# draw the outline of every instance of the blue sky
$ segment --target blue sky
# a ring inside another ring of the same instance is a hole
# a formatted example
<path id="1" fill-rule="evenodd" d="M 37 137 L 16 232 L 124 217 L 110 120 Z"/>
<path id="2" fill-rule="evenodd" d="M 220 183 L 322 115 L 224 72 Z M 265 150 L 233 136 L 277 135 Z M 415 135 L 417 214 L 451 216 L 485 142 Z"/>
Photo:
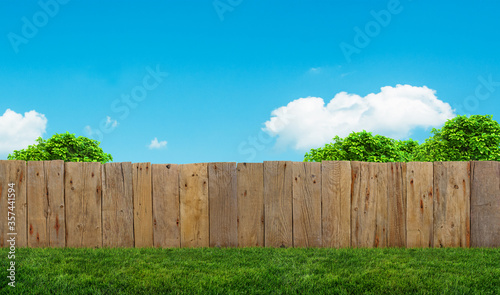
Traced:
<path id="1" fill-rule="evenodd" d="M 400 139 L 412 138 L 421 141 L 430 136 L 431 127 L 441 127 L 445 120 L 459 114 L 492 114 L 494 119 L 500 121 L 500 23 L 497 18 L 500 5 L 497 1 L 455 2 L 408 1 L 259 1 L 237 0 L 195 1 L 98 1 L 58 0 L 24 1 L 4 0 L 0 5 L 0 87 L 0 158 L 5 159 L 10 151 L 27 147 L 39 136 L 47 139 L 56 133 L 69 132 L 99 140 L 104 151 L 112 154 L 115 162 L 189 163 L 227 161 L 234 162 L 280 160 L 302 161 L 305 152 L 328 142 L 336 135 L 345 136 L 351 131 L 366 130 Z"/>

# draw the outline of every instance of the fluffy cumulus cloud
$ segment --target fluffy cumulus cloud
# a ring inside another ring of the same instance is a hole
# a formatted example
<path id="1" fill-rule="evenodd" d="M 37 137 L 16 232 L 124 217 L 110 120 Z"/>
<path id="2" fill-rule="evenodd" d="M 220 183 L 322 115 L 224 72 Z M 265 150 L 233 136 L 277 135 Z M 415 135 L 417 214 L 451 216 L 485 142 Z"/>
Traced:
<path id="1" fill-rule="evenodd" d="M 0 155 L 6 156 L 15 150 L 24 149 L 30 145 L 34 144 L 36 139 L 41 136 L 46 132 L 47 120 L 45 116 L 33 110 L 28 112 L 25 112 L 24 115 L 8 109 L 4 113 L 0 118 Z"/>
<path id="2" fill-rule="evenodd" d="M 157 141 L 159 140 L 155 137 L 151 142 L 149 146 L 148 145 L 149 149 L 160 149 L 166 147 L 167 143 L 167 141 Z"/>
<path id="3" fill-rule="evenodd" d="M 341 92 L 337 94 L 325 106 L 325 101 L 318 97 L 310 97 L 297 99 L 271 112 L 272 117 L 265 124 L 264 131 L 277 138 L 277 146 L 290 146 L 298 150 L 306 150 L 319 147 L 331 141 L 335 135 L 345 137 L 352 132 L 358 132 L 364 130 L 397 139 L 403 139 L 408 137 L 413 129 L 420 127 L 425 128 L 442 126 L 447 120 L 455 116 L 450 105 L 438 99 L 435 90 L 430 89 L 425 86 L 419 87 L 408 85 L 398 85 L 394 87 L 388 86 L 382 87 L 380 93 L 371 93 L 363 97 L 358 95 Z"/>

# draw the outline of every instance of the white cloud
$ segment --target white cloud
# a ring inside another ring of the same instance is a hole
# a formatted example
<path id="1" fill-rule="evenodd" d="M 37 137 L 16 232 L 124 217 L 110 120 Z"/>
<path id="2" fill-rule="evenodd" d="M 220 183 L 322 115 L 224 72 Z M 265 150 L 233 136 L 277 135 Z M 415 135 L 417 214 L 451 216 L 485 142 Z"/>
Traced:
<path id="1" fill-rule="evenodd" d="M 24 149 L 31 145 L 36 143 L 35 140 L 46 132 L 47 120 L 45 115 L 38 113 L 34 110 L 24 113 L 24 116 L 9 109 L 8 108 L 0 118 L 0 155 L 6 156 L 15 150 Z"/>
<path id="2" fill-rule="evenodd" d="M 448 120 L 455 116 L 449 104 L 437 99 L 435 91 L 424 86 L 420 87 L 408 85 L 398 85 L 394 87 L 388 86 L 382 87 L 380 93 L 371 93 L 363 97 L 345 92 L 340 92 L 325 106 L 324 99 L 317 97 L 310 97 L 297 99 L 273 111 L 270 120 L 266 122 L 263 130 L 273 136 L 277 136 L 277 146 L 290 146 L 298 150 L 306 150 L 320 147 L 331 141 L 335 135 L 345 137 L 354 131 L 358 132 L 364 130 L 397 139 L 403 139 L 408 137 L 413 129 L 419 127 L 440 127 Z"/>
<path id="3" fill-rule="evenodd" d="M 151 142 L 149 146 L 148 145 L 149 149 L 160 149 L 166 147 L 167 143 L 167 141 L 160 141 L 160 143 L 156 137 L 151 141 Z"/>

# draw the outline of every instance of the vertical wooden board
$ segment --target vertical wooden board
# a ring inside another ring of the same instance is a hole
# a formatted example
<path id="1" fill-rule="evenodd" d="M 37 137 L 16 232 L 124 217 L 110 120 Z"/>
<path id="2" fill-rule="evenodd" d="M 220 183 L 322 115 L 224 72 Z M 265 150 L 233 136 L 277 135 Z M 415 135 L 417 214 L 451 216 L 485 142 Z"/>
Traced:
<path id="1" fill-rule="evenodd" d="M 27 247 L 27 211 L 26 178 L 27 169 L 26 165 L 26 161 L 6 160 L 0 160 L 0 207 L 5 213 L 0 221 L 0 247 L 10 247 L 10 243 L 6 241 L 12 237 L 15 237 L 15 247 Z M 13 188 L 8 185 L 13 183 Z M 12 211 L 8 207 L 14 207 Z M 12 220 L 7 219 L 14 217 Z M 13 215 L 8 213 L 9 212 L 13 213 Z M 13 201 L 14 203 L 8 204 Z M 8 222 L 14 222 L 13 224 Z"/>
<path id="2" fill-rule="evenodd" d="M 500 247 L 500 162 L 488 161 L 477 161 L 472 162 L 471 181 L 471 247 Z"/>
<path id="3" fill-rule="evenodd" d="M 406 184 L 407 206 L 406 204 L 407 247 L 421 247 L 425 248 L 433 246 L 433 210 L 434 206 L 433 197 L 433 162 L 410 162 L 406 164 Z"/>
<path id="4" fill-rule="evenodd" d="M 237 175 L 238 215 L 237 219 L 238 225 L 238 243 L 239 247 L 260 247 L 264 246 L 264 216 L 263 175 L 263 163 L 238 163 L 237 168 Z"/>
<path id="5" fill-rule="evenodd" d="M 154 247 L 173 248 L 171 247 L 180 248 L 180 222 L 179 187 L 179 166 L 175 164 L 152 164 L 153 196 L 153 211 L 154 243 Z"/>
<path id="6" fill-rule="evenodd" d="M 378 163 L 356 162 L 351 162 L 352 172 L 352 184 L 351 223 L 352 231 L 351 246 L 356 247 L 370 248 L 373 247 L 385 247 L 387 244 L 387 163 Z"/>
<path id="7" fill-rule="evenodd" d="M 406 193 L 404 184 L 406 176 L 406 163 L 388 163 L 388 183 L 387 187 L 388 191 L 388 247 L 406 247 Z"/>
<path id="8" fill-rule="evenodd" d="M 44 167 L 44 161 L 28 161 L 27 166 L 28 173 L 27 180 L 28 220 L 28 247 L 36 248 L 39 247 L 49 247 L 49 237 L 47 231 L 49 206 L 48 205 L 48 200 L 46 196 L 47 182 Z"/>
<path id="9" fill-rule="evenodd" d="M 64 187 L 64 161 L 60 160 L 55 160 L 53 161 L 48 161 L 44 163 L 44 171 L 46 179 L 46 197 L 48 201 L 47 232 L 49 239 L 49 247 L 66 247 L 65 210 Z"/>
<path id="10" fill-rule="evenodd" d="M 134 235 L 135 247 L 139 248 L 144 247 L 153 247 L 154 236 L 153 227 L 153 221 L 152 190 L 151 163 L 133 163 L 133 192 L 134 214 Z"/>
<path id="11" fill-rule="evenodd" d="M 265 247 L 293 247 L 293 238 L 292 218 L 293 211 L 292 206 L 292 189 L 293 169 L 291 161 L 264 161 L 264 192 L 265 214 Z"/>
<path id="12" fill-rule="evenodd" d="M 184 164 L 180 165 L 180 201 L 181 247 L 209 247 L 209 216 L 208 183 L 208 172 L 206 163 L 198 163 L 194 164 Z"/>
<path id="13" fill-rule="evenodd" d="M 238 243 L 237 238 L 237 190 L 236 163 L 208 163 L 209 194 L 210 238 L 210 247 L 237 247 Z"/>
<path id="14" fill-rule="evenodd" d="M 434 162 L 434 235 L 434 247 L 470 247 L 470 162 Z"/>
<path id="15" fill-rule="evenodd" d="M 351 237 L 351 164 L 347 161 L 322 161 L 322 231 L 323 247 L 340 248 L 345 248 L 350 247 Z"/>
<path id="16" fill-rule="evenodd" d="M 313 162 L 294 162 L 293 165 L 293 217 L 293 240 L 294 247 L 322 247 L 321 209 L 321 163 Z"/>
<path id="17" fill-rule="evenodd" d="M 102 239 L 103 247 L 134 247 L 133 202 L 132 173 L 132 165 L 129 161 L 122 163 L 107 163 L 102 166 Z"/>
<path id="18" fill-rule="evenodd" d="M 388 205 L 389 201 L 388 186 L 388 177 L 389 163 L 370 163 L 373 173 L 373 182 L 374 190 L 376 193 L 374 197 L 376 204 L 376 210 L 375 239 L 372 247 L 388 247 Z"/>
<path id="19" fill-rule="evenodd" d="M 101 204 L 102 192 L 101 163 L 95 162 L 88 162 L 84 163 L 78 162 L 65 162 L 65 174 L 64 178 L 65 188 L 66 214 L 66 241 L 67 247 L 84 247 L 93 248 L 102 246 L 102 225 L 101 214 L 102 202 Z"/>

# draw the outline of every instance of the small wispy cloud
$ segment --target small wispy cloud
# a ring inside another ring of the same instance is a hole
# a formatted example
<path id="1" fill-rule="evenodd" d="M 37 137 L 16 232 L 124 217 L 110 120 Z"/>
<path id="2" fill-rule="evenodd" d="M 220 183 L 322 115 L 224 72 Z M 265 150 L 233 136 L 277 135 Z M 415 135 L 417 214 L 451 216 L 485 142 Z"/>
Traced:
<path id="1" fill-rule="evenodd" d="M 320 73 L 321 71 L 321 67 L 312 67 L 314 68 L 310 68 L 308 71 L 308 73 L 315 74 Z"/>
<path id="2" fill-rule="evenodd" d="M 167 141 L 157 141 L 159 140 L 155 137 L 151 142 L 148 147 L 150 148 L 148 149 L 160 149 L 166 147 L 167 143 Z"/>
<path id="3" fill-rule="evenodd" d="M 109 117 L 108 115 L 106 118 L 106 128 L 116 128 L 118 125 L 118 121 L 116 120 L 111 119 L 110 115 Z"/>

